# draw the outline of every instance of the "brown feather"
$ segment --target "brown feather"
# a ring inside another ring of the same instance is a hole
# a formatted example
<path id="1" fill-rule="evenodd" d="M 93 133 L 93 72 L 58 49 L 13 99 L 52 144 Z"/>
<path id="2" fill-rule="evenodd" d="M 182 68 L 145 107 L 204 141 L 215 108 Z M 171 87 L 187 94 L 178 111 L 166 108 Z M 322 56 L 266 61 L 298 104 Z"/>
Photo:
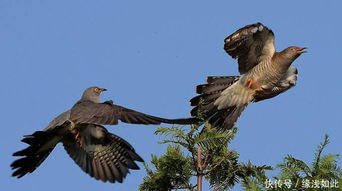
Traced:
<path id="1" fill-rule="evenodd" d="M 80 133 L 81 145 L 75 141 L 72 133 L 63 140 L 63 144 L 65 149 L 72 159 L 79 165 L 82 170 L 90 175 L 90 176 L 103 181 L 116 182 L 114 181 L 122 182 L 128 173 L 130 169 L 139 169 L 135 161 L 143 162 L 143 159 L 137 154 L 132 146 L 128 142 L 114 134 L 109 133 L 104 127 L 96 125 L 82 125 L 78 127 Z"/>
<path id="2" fill-rule="evenodd" d="M 126 123 L 135 124 L 152 124 L 157 125 L 161 123 L 180 124 L 192 124 L 197 122 L 196 118 L 170 119 L 162 118 L 146 114 L 130 109 L 120 106 L 112 104 L 109 102 L 100 103 L 96 103 L 89 101 L 80 101 L 73 106 L 72 110 L 71 108 L 70 120 L 77 124 L 82 123 L 88 123 L 102 125 L 114 125 L 118 124 L 118 120 Z"/>
<path id="3" fill-rule="evenodd" d="M 224 48 L 227 53 L 235 59 L 238 59 L 239 68 L 239 72 L 242 74 L 246 73 L 256 65 L 260 63 L 260 59 L 263 55 L 263 51 L 268 53 L 268 51 L 264 51 L 264 48 L 269 48 L 266 43 L 273 43 L 274 39 L 274 35 L 272 31 L 265 26 L 260 23 L 255 23 L 257 24 L 248 25 L 238 30 L 229 36 L 224 40 L 225 44 L 224 43 Z M 272 46 L 274 47 L 274 43 Z"/>

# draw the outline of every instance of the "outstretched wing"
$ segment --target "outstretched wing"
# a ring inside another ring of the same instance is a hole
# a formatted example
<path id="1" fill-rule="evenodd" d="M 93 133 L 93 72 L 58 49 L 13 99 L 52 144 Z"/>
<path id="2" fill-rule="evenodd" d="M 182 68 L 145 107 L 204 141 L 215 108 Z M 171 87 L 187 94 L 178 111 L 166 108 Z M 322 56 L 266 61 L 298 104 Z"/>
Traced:
<path id="1" fill-rule="evenodd" d="M 69 120 L 70 116 L 70 110 L 68 110 L 62 113 L 51 121 L 48 125 L 44 130 L 45 131 L 50 130 L 62 125 L 64 123 L 68 120 Z"/>
<path id="2" fill-rule="evenodd" d="M 126 108 L 121 106 L 115 105 L 110 101 L 102 103 L 96 103 L 88 101 L 83 101 L 76 103 L 74 107 L 72 108 L 70 117 L 72 122 L 79 123 L 87 123 L 103 125 L 113 125 L 118 124 L 119 120 L 126 123 L 135 124 L 158 124 L 162 123 L 179 124 L 191 124 L 197 122 L 196 118 L 177 119 L 168 119 L 157 117 L 139 112 L 131 109 Z"/>
<path id="3" fill-rule="evenodd" d="M 110 133 L 102 126 L 90 124 L 84 124 L 78 127 L 80 135 L 77 142 L 72 134 L 63 140 L 63 144 L 65 149 L 69 155 L 80 167 L 86 173 L 98 180 L 107 181 L 114 183 L 116 181 L 121 183 L 129 172 L 129 169 L 139 169 L 139 168 L 135 161 L 143 162 L 143 159 L 137 154 L 132 146 L 128 142 L 116 135 Z"/>
<path id="4" fill-rule="evenodd" d="M 227 53 L 234 59 L 238 59 L 239 69 L 239 73 L 243 74 L 247 72 L 260 62 L 262 60 L 267 57 L 272 57 L 275 52 L 274 41 L 274 33 L 269 29 L 265 26 L 260 23 L 255 23 L 257 24 L 248 25 L 238 30 L 234 33 L 227 37 L 224 41 L 224 48 Z"/>

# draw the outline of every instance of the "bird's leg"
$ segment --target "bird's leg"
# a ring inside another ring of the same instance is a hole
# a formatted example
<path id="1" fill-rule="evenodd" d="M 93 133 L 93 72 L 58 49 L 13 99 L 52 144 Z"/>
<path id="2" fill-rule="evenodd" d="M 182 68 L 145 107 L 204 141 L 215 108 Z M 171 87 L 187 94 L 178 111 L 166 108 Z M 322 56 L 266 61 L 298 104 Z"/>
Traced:
<path id="1" fill-rule="evenodd" d="M 252 84 L 253 84 L 253 80 L 251 79 L 249 79 L 245 85 L 245 87 L 251 88 Z"/>
<path id="2" fill-rule="evenodd" d="M 75 133 L 74 137 L 76 141 L 80 146 L 81 148 L 82 146 L 82 142 L 81 138 L 80 131 L 76 129 L 75 132 L 76 130 L 76 135 Z"/>

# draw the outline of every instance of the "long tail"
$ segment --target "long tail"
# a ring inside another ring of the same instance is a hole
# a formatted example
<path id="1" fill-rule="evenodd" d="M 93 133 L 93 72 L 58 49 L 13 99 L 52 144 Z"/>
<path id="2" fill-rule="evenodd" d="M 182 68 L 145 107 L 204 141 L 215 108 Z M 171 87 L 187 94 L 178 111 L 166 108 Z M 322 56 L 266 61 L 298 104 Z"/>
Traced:
<path id="1" fill-rule="evenodd" d="M 161 118 L 161 119 L 159 118 L 161 122 L 171 124 L 189 125 L 198 123 L 200 121 L 196 118 L 187 118 L 171 119 L 167 119 Z"/>
<path id="2" fill-rule="evenodd" d="M 198 85 L 195 92 L 201 95 L 199 95 L 191 99 L 190 102 L 191 106 L 196 106 L 192 110 L 190 115 L 195 116 L 209 122 L 213 126 L 219 128 L 227 129 L 231 129 L 234 125 L 245 108 L 246 108 L 247 104 L 236 106 L 232 106 L 223 108 L 219 108 L 215 103 L 220 97 L 225 90 L 239 80 L 240 76 L 212 76 L 207 78 L 208 84 Z"/>
<path id="3" fill-rule="evenodd" d="M 20 151 L 13 153 L 13 156 L 22 156 L 22 158 L 14 161 L 11 165 L 12 169 L 15 170 L 12 175 L 15 177 L 20 178 L 29 173 L 32 173 L 35 169 L 39 167 L 42 162 L 47 158 L 56 145 L 61 139 L 57 136 L 58 132 L 63 125 L 47 131 L 37 131 L 30 135 L 26 135 L 21 141 L 28 144 L 28 147 Z"/>

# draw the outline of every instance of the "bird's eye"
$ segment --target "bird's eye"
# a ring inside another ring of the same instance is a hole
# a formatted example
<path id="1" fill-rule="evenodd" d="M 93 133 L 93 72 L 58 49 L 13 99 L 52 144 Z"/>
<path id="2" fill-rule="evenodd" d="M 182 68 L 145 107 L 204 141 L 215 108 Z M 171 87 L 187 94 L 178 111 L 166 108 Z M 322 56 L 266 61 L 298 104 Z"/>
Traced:
<path id="1" fill-rule="evenodd" d="M 94 91 L 96 92 L 100 92 L 99 88 L 95 88 Z"/>

